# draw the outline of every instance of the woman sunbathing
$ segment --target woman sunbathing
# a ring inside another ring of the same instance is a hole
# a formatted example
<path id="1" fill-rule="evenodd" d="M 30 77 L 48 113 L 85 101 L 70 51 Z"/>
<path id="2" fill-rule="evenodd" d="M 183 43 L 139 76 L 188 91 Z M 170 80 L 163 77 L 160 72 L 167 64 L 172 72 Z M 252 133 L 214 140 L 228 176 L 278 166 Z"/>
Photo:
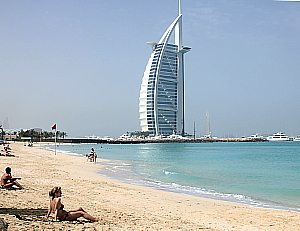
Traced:
<path id="1" fill-rule="evenodd" d="M 83 217 L 93 222 L 97 222 L 99 219 L 94 217 L 90 215 L 86 212 L 80 207 L 74 210 L 72 210 L 68 212 L 64 210 L 64 206 L 61 202 L 61 195 L 62 197 L 61 187 L 54 187 L 49 193 L 50 199 L 50 203 L 48 212 L 46 217 L 50 217 L 49 216 L 51 212 L 55 212 L 55 220 L 66 221 L 73 221 L 80 217 Z"/>

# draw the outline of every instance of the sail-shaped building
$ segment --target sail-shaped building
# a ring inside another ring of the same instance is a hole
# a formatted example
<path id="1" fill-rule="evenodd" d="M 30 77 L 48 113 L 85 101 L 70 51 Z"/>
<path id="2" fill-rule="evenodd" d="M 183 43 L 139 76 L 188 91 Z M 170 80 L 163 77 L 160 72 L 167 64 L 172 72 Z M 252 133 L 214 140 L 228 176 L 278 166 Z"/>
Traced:
<path id="1" fill-rule="evenodd" d="M 139 104 L 140 124 L 142 131 L 147 131 L 156 136 L 174 134 L 185 135 L 184 120 L 185 109 L 184 100 L 184 53 L 188 52 L 192 48 L 182 46 L 182 22 L 181 5 L 179 0 L 178 15 L 162 36 L 158 43 L 155 42 L 147 43 L 152 46 L 152 52 L 145 70 L 140 91 Z"/>

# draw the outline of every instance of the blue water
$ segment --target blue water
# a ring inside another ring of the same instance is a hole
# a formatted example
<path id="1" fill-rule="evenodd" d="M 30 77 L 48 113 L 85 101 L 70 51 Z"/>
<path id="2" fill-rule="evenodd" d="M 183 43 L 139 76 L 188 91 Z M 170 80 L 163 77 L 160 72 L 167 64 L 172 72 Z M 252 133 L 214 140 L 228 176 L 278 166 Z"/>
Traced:
<path id="1" fill-rule="evenodd" d="M 110 160 L 99 164 L 106 166 L 99 173 L 108 177 L 131 183 L 168 191 L 196 196 L 243 203 L 261 207 L 284 209 L 295 211 L 300 211 L 300 142 L 261 142 L 259 143 L 232 143 L 166 144 L 126 144 L 62 145 L 56 148 L 67 153 L 84 155 L 88 154 L 93 146 L 99 158 Z"/>

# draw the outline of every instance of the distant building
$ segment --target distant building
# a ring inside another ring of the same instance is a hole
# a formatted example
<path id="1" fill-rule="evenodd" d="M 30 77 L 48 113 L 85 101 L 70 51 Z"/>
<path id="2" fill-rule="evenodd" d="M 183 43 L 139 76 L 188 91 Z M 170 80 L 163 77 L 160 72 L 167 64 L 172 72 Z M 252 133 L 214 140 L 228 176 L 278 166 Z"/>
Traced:
<path id="1" fill-rule="evenodd" d="M 12 135 L 8 134 L 10 135 L 4 135 L 3 138 L 4 140 L 9 141 L 16 140 L 17 139 L 17 135 Z"/>
<path id="2" fill-rule="evenodd" d="M 5 129 L 9 129 L 9 126 L 8 117 L 6 117 L 3 122 L 3 128 Z"/>
<path id="3" fill-rule="evenodd" d="M 139 104 L 140 124 L 142 131 L 148 131 L 157 136 L 162 135 L 169 135 L 174 134 L 185 135 L 184 118 L 184 106 L 184 53 L 188 52 L 191 48 L 182 46 L 182 17 L 180 4 L 180 0 L 179 1 L 179 14 L 162 36 L 158 43 L 152 42 L 147 44 L 152 45 L 152 52 L 145 70 L 140 91 Z M 174 36 L 174 44 L 171 44 L 169 41 L 172 35 Z"/>

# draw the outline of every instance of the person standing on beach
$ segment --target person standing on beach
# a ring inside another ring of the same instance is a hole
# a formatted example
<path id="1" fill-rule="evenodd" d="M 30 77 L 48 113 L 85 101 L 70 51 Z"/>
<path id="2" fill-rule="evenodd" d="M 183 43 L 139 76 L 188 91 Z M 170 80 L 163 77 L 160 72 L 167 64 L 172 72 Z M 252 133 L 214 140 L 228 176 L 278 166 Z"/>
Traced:
<path id="1" fill-rule="evenodd" d="M 94 148 L 92 148 L 93 162 L 96 163 L 97 155 L 95 151 L 94 152 Z"/>
<path id="2" fill-rule="evenodd" d="M 11 174 L 11 168 L 9 167 L 8 166 L 5 170 L 6 174 L 5 172 L 1 178 L 1 187 L 4 188 L 13 188 L 14 185 L 18 187 L 18 189 L 25 189 L 24 187 L 19 184 L 16 180 L 22 179 L 20 178 L 13 178 Z"/>
<path id="3" fill-rule="evenodd" d="M 88 156 L 88 160 L 91 162 L 95 162 L 96 164 L 96 160 L 97 156 L 95 150 L 94 152 L 94 148 L 92 148 L 90 154 Z"/>

